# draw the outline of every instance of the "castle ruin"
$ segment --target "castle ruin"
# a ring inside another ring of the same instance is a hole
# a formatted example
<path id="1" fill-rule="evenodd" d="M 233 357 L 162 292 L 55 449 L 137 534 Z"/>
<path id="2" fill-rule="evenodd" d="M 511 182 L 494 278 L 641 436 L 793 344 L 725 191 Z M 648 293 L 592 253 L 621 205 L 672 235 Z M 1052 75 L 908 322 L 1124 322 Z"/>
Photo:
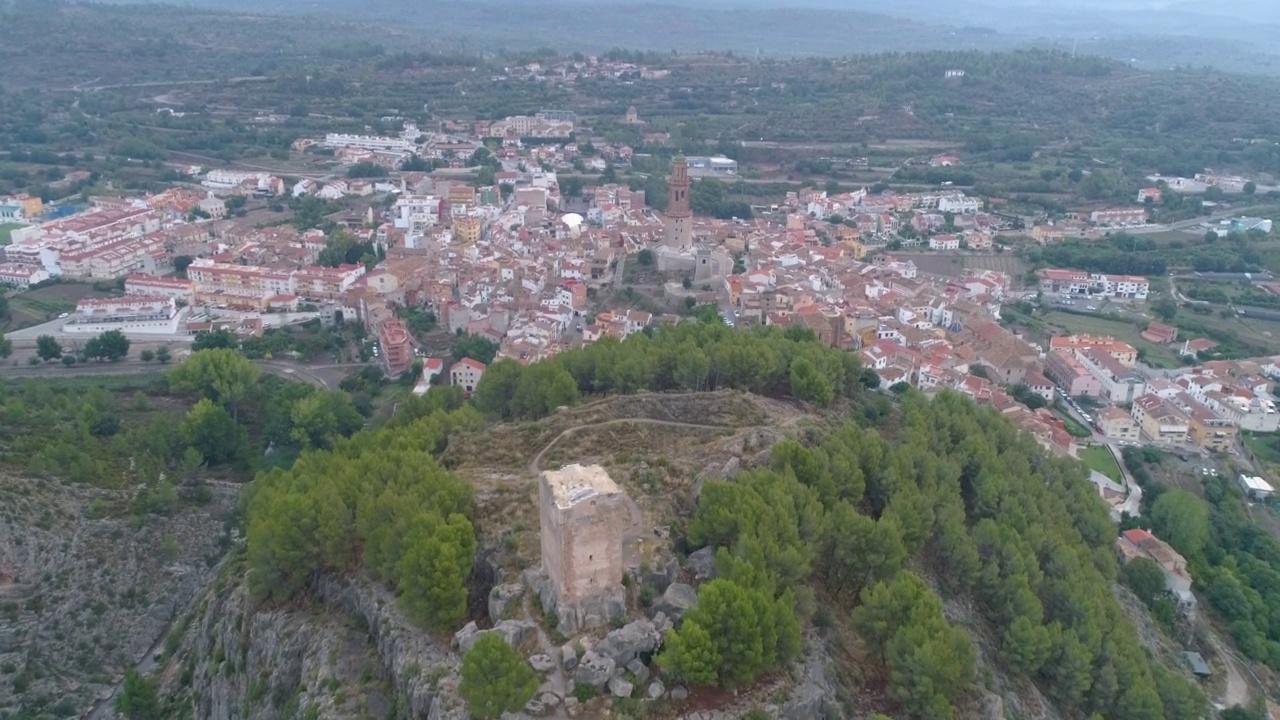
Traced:
<path id="1" fill-rule="evenodd" d="M 636 520 L 634 504 L 599 465 L 572 464 L 555 471 L 542 471 L 539 480 L 539 489 L 542 571 L 535 585 L 545 612 L 556 614 L 560 630 L 569 633 L 605 624 L 625 611 L 623 539 Z"/>

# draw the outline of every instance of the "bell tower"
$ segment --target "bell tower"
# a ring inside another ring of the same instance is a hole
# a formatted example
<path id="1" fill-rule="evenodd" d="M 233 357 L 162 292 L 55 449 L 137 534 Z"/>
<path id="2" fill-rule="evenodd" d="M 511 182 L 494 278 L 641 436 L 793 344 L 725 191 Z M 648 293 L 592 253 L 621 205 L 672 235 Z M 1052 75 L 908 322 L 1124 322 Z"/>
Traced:
<path id="1" fill-rule="evenodd" d="M 672 162 L 668 184 L 668 204 L 666 212 L 667 223 L 664 244 L 668 247 L 684 252 L 692 250 L 692 215 L 690 207 L 690 184 L 687 159 L 682 155 L 678 155 Z"/>

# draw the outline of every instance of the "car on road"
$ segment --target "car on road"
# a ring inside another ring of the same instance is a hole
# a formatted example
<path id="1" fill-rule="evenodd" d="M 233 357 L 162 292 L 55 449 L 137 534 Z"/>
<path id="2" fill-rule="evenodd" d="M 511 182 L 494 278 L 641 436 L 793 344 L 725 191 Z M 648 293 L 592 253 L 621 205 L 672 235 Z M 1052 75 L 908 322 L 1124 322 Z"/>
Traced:
<path id="1" fill-rule="evenodd" d="M 64 319 L 70 316 L 68 312 L 63 312 L 58 315 L 59 320 L 60 319 Z"/>

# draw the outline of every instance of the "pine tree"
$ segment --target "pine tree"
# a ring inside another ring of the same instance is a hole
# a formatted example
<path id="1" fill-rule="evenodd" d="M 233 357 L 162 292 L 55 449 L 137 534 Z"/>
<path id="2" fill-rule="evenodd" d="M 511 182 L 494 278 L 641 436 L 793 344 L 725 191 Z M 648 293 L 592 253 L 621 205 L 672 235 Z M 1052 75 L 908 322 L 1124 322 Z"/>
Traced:
<path id="1" fill-rule="evenodd" d="M 459 691 L 474 718 L 478 720 L 496 720 L 505 712 L 517 712 L 523 709 L 538 688 L 538 679 L 524 658 L 495 633 L 484 633 L 463 659 Z"/>

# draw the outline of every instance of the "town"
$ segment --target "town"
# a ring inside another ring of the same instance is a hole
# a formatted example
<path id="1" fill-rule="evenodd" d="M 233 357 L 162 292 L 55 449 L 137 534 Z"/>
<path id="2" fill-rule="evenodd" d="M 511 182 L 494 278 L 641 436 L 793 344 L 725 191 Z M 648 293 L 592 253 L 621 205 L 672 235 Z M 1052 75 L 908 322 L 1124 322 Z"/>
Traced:
<path id="1" fill-rule="evenodd" d="M 1277 357 L 1198 362 L 1215 344 L 1153 319 L 1141 336 L 1196 363 L 1170 370 L 1144 366 L 1138 348 L 1117 338 L 1078 333 L 1033 340 L 1007 322 L 1002 310 L 1015 303 L 1121 307 L 1144 316 L 1153 294 L 1148 277 L 1048 268 L 1035 271 L 1034 283 L 979 263 L 958 272 L 919 267 L 920 251 L 1001 257 L 1014 236 L 1046 246 L 1071 237 L 1097 241 L 1116 228 L 1147 228 L 1150 202 L 1169 192 L 1256 193 L 1252 182 L 1239 177 L 1154 178 L 1129 208 L 1102 209 L 1026 228 L 1023 219 L 991 210 L 992 200 L 945 187 L 915 192 L 803 189 L 739 217 L 719 219 L 692 212 L 699 183 L 738 177 L 737 163 L 725 157 L 674 158 L 659 211 L 645 191 L 611 181 L 584 188 L 574 167 L 603 172 L 630 161 L 633 150 L 597 139 L 572 142 L 577 116 L 568 111 L 547 111 L 468 127 L 454 124 L 430 133 L 407 121 L 398 136 L 334 134 L 294 141 L 298 153 L 322 148 L 344 167 L 377 171 L 290 182 L 269 173 L 192 167 L 169 190 L 144 196 L 92 197 L 84 209 L 48 220 L 40 199 L 21 195 L 0 200 L 0 215 L 12 227 L 0 281 L 19 292 L 51 283 L 119 283 L 118 294 L 82 299 L 63 317 L 9 334 L 22 347 L 47 334 L 67 344 L 116 328 L 140 342 L 186 343 L 198 332 L 223 329 L 248 337 L 309 320 L 359 323 L 372 341 L 365 355 L 392 377 L 418 372 L 420 392 L 439 382 L 475 390 L 486 364 L 429 353 L 427 338 L 408 327 L 406 307 L 430 315 L 441 333 L 479 336 L 498 347 L 495 357 L 534 363 L 571 347 L 689 320 L 705 309 L 731 326 L 806 327 L 823 343 L 857 353 L 884 391 L 951 389 L 995 406 L 1052 452 L 1073 456 L 1090 446 L 1106 447 L 1117 461 L 1123 446 L 1149 443 L 1180 451 L 1241 454 L 1240 432 L 1275 432 L 1280 424 L 1271 389 L 1280 369 Z M 345 203 L 319 227 L 300 231 L 290 224 L 251 225 L 228 212 L 251 201 L 308 197 Z M 1270 231 L 1270 220 L 1236 218 L 1222 223 L 1222 234 Z M 1130 494 L 1114 480 L 1098 490 L 1118 509 Z M 932 167 L 955 167 L 963 161 L 952 153 L 921 160 Z M 343 247 L 369 248 L 363 258 L 328 252 L 340 236 Z M 447 173 L 479 165 L 479 182 Z M 425 161 L 443 173 L 400 169 Z M 641 123 L 632 107 L 623 121 Z"/>

